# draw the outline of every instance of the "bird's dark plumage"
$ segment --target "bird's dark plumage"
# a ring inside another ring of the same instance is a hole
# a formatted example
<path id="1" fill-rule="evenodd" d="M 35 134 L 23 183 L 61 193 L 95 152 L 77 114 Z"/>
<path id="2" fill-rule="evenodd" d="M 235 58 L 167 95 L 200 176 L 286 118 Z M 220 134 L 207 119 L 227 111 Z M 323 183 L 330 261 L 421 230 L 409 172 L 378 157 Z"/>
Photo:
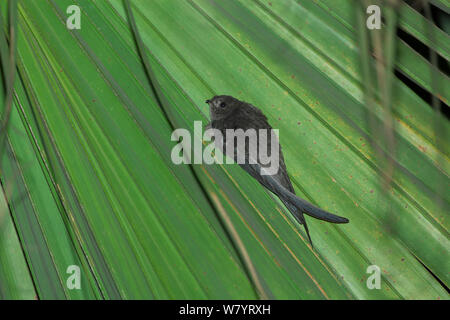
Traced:
<path id="1" fill-rule="evenodd" d="M 258 156 L 257 163 L 252 164 L 249 160 L 249 151 L 247 145 L 245 151 L 245 163 L 238 164 L 261 184 L 280 198 L 287 208 L 294 216 L 299 223 L 304 225 L 307 235 L 312 246 L 312 243 L 303 212 L 315 218 L 334 223 L 347 223 L 348 219 L 334 215 L 323 210 L 296 196 L 295 192 L 287 172 L 281 148 L 276 137 L 271 139 L 271 135 L 267 134 L 267 150 L 271 150 L 270 146 L 274 143 L 278 146 L 279 158 L 279 168 L 277 173 L 270 175 L 262 175 L 261 173 L 264 167 Z M 262 111 L 250 104 L 234 98 L 230 96 L 223 95 L 221 96 L 216 96 L 206 101 L 210 107 L 211 123 L 206 127 L 220 130 L 223 136 L 226 137 L 226 129 L 241 129 L 245 131 L 249 129 L 272 129 L 265 116 Z M 234 150 L 224 150 L 224 152 L 236 161 L 238 152 L 235 147 Z M 258 142 L 261 135 L 257 134 Z"/>

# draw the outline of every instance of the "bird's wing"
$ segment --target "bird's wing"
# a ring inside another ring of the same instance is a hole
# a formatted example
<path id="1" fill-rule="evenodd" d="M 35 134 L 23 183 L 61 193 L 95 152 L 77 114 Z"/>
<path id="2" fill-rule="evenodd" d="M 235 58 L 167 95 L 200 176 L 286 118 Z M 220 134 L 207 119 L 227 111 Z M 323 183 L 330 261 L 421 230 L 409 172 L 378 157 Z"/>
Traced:
<path id="1" fill-rule="evenodd" d="M 288 175 L 286 167 L 284 160 L 284 157 L 282 151 L 281 145 L 279 145 L 279 171 L 277 175 L 276 174 L 276 178 L 281 184 L 281 185 L 294 194 L 295 194 L 295 192 L 291 181 Z"/>
<path id="2" fill-rule="evenodd" d="M 286 188 L 276 179 L 270 175 L 263 175 L 261 174 L 265 169 L 258 164 L 241 164 L 241 167 L 268 189 L 278 196 L 283 202 L 287 202 L 299 209 L 303 212 L 314 218 L 334 223 L 348 223 L 349 221 L 347 218 L 341 217 L 330 213 L 313 205 L 305 200 L 300 198 Z"/>
<path id="3" fill-rule="evenodd" d="M 269 123 L 266 116 L 262 112 L 260 109 L 250 104 L 245 104 L 244 107 L 239 109 L 240 113 L 237 118 L 242 121 L 238 121 L 238 125 L 245 130 L 251 128 L 258 130 L 261 129 L 267 129 L 271 130 L 273 129 Z M 277 174 L 273 176 L 284 187 L 291 192 L 295 194 L 295 192 L 287 172 L 281 145 L 279 144 L 278 137 L 275 137 L 273 142 L 271 138 L 269 141 L 268 148 L 269 150 L 272 143 L 277 143 L 279 150 L 279 170 Z M 249 116 L 253 120 L 251 123 L 251 127 L 249 127 L 250 122 L 248 120 Z M 258 137 L 259 140 L 259 134 Z"/>

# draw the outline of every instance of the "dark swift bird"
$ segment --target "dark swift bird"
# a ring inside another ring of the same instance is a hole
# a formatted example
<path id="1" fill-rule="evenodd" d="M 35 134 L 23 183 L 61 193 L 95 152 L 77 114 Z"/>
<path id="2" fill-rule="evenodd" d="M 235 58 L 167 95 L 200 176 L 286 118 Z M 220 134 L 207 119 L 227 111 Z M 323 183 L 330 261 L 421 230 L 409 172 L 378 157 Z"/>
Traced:
<path id="1" fill-rule="evenodd" d="M 236 162 L 248 173 L 261 184 L 280 198 L 280 199 L 300 224 L 304 225 L 309 240 L 312 246 L 311 238 L 309 232 L 303 213 L 318 219 L 334 223 L 349 223 L 348 219 L 330 213 L 317 207 L 310 203 L 296 196 L 293 186 L 287 173 L 283 155 L 276 135 L 272 136 L 269 132 L 265 135 L 260 134 L 260 129 L 267 130 L 272 130 L 265 115 L 256 107 L 248 103 L 239 100 L 231 96 L 221 95 L 205 101 L 209 104 L 211 121 L 206 127 L 219 130 L 223 138 L 219 141 L 215 138 L 215 142 L 216 146 Z M 254 129 L 258 142 L 257 154 L 254 157 L 249 145 L 245 145 L 243 150 L 238 148 L 236 138 L 230 148 L 229 140 L 227 140 L 227 129 L 237 130 L 238 129 L 245 131 L 249 129 Z M 277 172 L 271 172 L 267 171 L 268 164 L 260 159 L 260 149 L 261 143 L 265 143 L 267 151 L 274 150 L 270 147 L 278 147 Z M 244 157 L 245 161 L 238 162 L 239 156 Z M 262 142 L 261 139 L 267 140 Z"/>

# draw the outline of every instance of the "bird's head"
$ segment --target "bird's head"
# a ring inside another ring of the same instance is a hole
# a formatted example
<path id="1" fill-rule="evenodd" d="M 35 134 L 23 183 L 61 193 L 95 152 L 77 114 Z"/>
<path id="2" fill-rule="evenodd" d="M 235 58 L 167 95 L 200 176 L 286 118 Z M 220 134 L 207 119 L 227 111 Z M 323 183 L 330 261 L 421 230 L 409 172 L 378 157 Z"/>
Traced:
<path id="1" fill-rule="evenodd" d="M 229 116 L 239 106 L 240 102 L 239 100 L 231 96 L 223 95 L 215 96 L 212 98 L 205 101 L 208 103 L 210 108 L 210 112 L 211 120 L 218 120 L 223 119 Z"/>

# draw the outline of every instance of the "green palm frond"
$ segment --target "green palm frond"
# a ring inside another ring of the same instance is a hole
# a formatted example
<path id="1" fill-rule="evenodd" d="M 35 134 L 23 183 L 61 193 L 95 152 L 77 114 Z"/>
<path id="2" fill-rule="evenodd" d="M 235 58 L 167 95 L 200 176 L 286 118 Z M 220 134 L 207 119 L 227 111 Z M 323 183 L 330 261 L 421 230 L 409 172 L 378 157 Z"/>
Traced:
<path id="1" fill-rule="evenodd" d="M 174 0 L 130 1 L 135 24 L 134 28 L 123 0 L 21 0 L 17 9 L 17 76 L 1 168 L 3 192 L 0 203 L 0 298 L 79 299 L 257 299 L 266 296 L 279 299 L 448 299 L 449 271 L 449 172 L 448 121 L 394 74 L 395 70 L 448 105 L 449 77 L 397 36 L 396 26 L 449 60 L 448 35 L 402 1 L 394 8 L 379 0 L 387 24 L 376 34 L 364 29 L 366 12 L 353 0 L 288 0 L 276 1 L 246 0 Z M 298 195 L 327 210 L 351 219 L 347 226 L 308 220 L 315 248 L 311 248 L 305 234 L 278 199 L 264 189 L 237 165 L 175 165 L 171 160 L 173 129 L 179 127 L 194 132 L 194 120 L 206 124 L 210 115 L 204 100 L 218 94 L 229 94 L 260 107 L 279 133 L 288 171 Z M 3 62 L 12 43 L 7 24 L 7 0 L 0 3 L 4 40 L 0 51 Z M 66 29 L 67 7 L 77 4 L 81 10 L 81 30 Z M 81 267 L 81 289 L 69 289 L 67 268 L 73 265 Z M 366 284 L 371 264 L 381 268 L 381 289 L 369 289 Z M 0 92 L 1 110 L 5 116 L 7 90 Z M 437 7 L 446 7 L 449 2 L 434 0 Z M 14 68 L 2 63 L 3 74 Z M 377 48 L 375 38 L 386 40 Z"/>

